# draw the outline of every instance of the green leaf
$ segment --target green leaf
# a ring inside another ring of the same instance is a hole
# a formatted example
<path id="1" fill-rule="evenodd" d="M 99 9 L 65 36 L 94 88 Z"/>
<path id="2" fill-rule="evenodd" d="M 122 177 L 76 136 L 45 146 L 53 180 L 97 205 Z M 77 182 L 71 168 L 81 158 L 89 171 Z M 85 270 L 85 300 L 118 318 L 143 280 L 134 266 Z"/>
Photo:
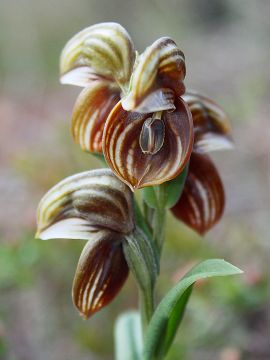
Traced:
<path id="1" fill-rule="evenodd" d="M 210 259 L 199 264 L 189 271 L 175 287 L 170 290 L 160 303 L 155 312 L 148 327 L 145 340 L 144 356 L 144 360 L 163 359 L 170 347 L 184 314 L 185 308 L 192 290 L 192 287 L 195 282 L 201 279 L 217 276 L 225 276 L 239 274 L 243 272 L 240 269 L 221 259 Z"/>
<path id="2" fill-rule="evenodd" d="M 156 192 L 159 186 L 148 186 L 150 187 L 145 187 L 141 190 L 143 198 L 147 205 L 152 208 L 157 208 L 158 206 L 158 198 Z"/>
<path id="3" fill-rule="evenodd" d="M 143 198 L 147 205 L 153 208 L 163 207 L 167 208 L 171 208 L 176 204 L 180 197 L 182 193 L 188 171 L 188 164 L 181 173 L 177 177 L 158 186 L 146 187 L 141 190 Z"/>
<path id="4" fill-rule="evenodd" d="M 117 320 L 115 328 L 115 360 L 141 360 L 142 348 L 142 334 L 140 317 L 139 313 L 135 312 L 128 312 L 121 315 Z"/>

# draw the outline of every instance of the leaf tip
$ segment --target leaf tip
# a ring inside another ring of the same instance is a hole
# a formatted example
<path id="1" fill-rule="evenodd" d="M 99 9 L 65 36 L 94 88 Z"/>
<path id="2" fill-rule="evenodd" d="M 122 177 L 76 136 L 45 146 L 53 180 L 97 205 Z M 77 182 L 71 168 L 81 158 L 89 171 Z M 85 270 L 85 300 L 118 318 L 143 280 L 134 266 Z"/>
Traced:
<path id="1" fill-rule="evenodd" d="M 213 260 L 208 260 L 210 261 L 223 263 L 223 264 L 226 268 L 226 275 L 234 275 L 243 274 L 244 272 L 244 271 L 235 266 L 228 262 L 224 259 L 211 259 Z"/>

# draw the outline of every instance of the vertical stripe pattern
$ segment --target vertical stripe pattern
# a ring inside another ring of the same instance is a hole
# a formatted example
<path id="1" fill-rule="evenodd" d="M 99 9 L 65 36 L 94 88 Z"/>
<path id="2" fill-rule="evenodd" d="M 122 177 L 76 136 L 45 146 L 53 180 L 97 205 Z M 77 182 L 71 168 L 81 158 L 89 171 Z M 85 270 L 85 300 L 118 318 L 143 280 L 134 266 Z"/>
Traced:
<path id="1" fill-rule="evenodd" d="M 184 55 L 181 50 L 180 51 L 173 40 L 167 37 L 164 37 L 159 39 L 146 49 L 144 53 L 140 55 L 137 66 L 135 69 L 131 83 L 131 91 L 127 98 L 123 102 L 123 107 L 127 110 L 137 111 L 135 110 L 140 107 L 140 104 L 144 99 L 148 95 L 159 88 L 169 88 L 175 92 L 177 96 L 182 95 L 184 89 L 182 84 L 185 76 L 185 60 Z M 152 108 L 151 111 L 157 111 L 157 109 Z"/>
<path id="2" fill-rule="evenodd" d="M 197 232 L 202 235 L 213 227 L 220 219 L 224 211 L 225 197 L 223 185 L 217 170 L 213 163 L 208 156 L 196 153 L 193 153 L 190 161 L 189 170 L 183 192 L 180 199 L 177 203 L 171 210 L 176 217 Z"/>
<path id="3" fill-rule="evenodd" d="M 77 100 L 74 107 L 72 118 L 71 130 L 74 141 L 80 145 L 82 149 L 91 152 L 95 152 L 102 153 L 102 135 L 105 122 L 110 112 L 120 99 L 119 91 L 108 86 L 108 82 L 102 81 L 95 81 L 82 91 Z"/>
<path id="4" fill-rule="evenodd" d="M 123 109 L 120 102 L 112 111 L 105 125 L 103 137 L 103 150 L 105 158 L 108 164 L 118 177 L 133 189 L 149 186 L 157 185 L 176 177 L 182 170 L 189 159 L 191 153 L 193 142 L 193 136 L 192 117 L 186 105 L 181 99 L 177 99 L 175 103 L 176 109 L 174 112 L 164 112 L 163 119 L 165 127 L 165 133 L 163 145 L 157 153 L 153 154 L 146 154 L 142 152 L 139 141 L 142 128 L 145 120 L 153 114 L 141 114 L 133 112 L 128 112 Z"/>
<path id="5" fill-rule="evenodd" d="M 129 270 L 122 249 L 122 240 L 117 233 L 105 231 L 99 231 L 94 238 L 86 244 L 80 257 L 74 279 L 73 283 L 72 296 L 74 304 L 83 316 L 87 318 L 111 302 L 121 289 L 128 275 Z"/>
<path id="6" fill-rule="evenodd" d="M 123 233 L 128 233 L 134 228 L 133 209 L 133 195 L 129 188 L 124 184 L 108 169 L 98 169 L 76 174 L 65 179 L 53 187 L 42 199 L 39 205 L 37 218 L 38 226 L 38 235 L 42 237 L 42 233 L 51 226 L 65 219 L 74 218 L 80 218 L 86 220 L 91 227 L 106 229 Z M 51 233 L 52 238 L 54 233 Z"/>
<path id="7" fill-rule="evenodd" d="M 194 151 L 204 153 L 215 150 L 220 150 L 232 148 L 231 128 L 229 119 L 227 115 L 218 105 L 208 98 L 198 94 L 192 93 L 187 93 L 182 97 L 187 103 L 192 114 L 194 126 Z"/>
<path id="8" fill-rule="evenodd" d="M 125 88 L 127 87 L 132 71 L 135 58 L 135 50 L 131 38 L 125 29 L 120 25 L 116 23 L 101 23 L 89 27 L 76 34 L 66 45 L 61 53 L 60 64 L 60 71 L 61 75 L 65 75 L 71 70 L 82 67 L 83 69 L 88 68 L 94 73 L 100 77 L 116 82 L 120 87 Z"/>

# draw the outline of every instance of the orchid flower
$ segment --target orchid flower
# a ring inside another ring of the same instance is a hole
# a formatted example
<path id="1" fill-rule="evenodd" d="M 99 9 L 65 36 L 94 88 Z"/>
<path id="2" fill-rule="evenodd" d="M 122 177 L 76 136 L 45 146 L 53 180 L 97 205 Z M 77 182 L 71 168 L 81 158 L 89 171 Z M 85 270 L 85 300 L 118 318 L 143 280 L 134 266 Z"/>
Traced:
<path id="1" fill-rule="evenodd" d="M 63 49 L 60 62 L 61 82 L 65 84 L 72 84 L 84 87 L 75 104 L 71 127 L 74 140 L 85 150 L 92 152 L 103 152 L 107 162 L 116 175 L 132 189 L 161 184 L 176 177 L 183 169 L 187 163 L 191 153 L 193 141 L 193 128 L 192 117 L 186 102 L 180 97 L 184 94 L 185 88 L 183 82 L 185 75 L 185 58 L 172 39 L 165 37 L 156 41 L 139 56 L 135 51 L 131 38 L 123 27 L 115 23 L 102 23 L 84 29 L 72 38 Z"/>
<path id="2" fill-rule="evenodd" d="M 182 195 L 176 204 L 172 209 L 174 215 L 189 226 L 202 235 L 220 220 L 223 213 L 225 202 L 225 197 L 223 185 L 217 170 L 207 153 L 214 150 L 228 149 L 232 147 L 231 129 L 228 117 L 220 107 L 208 98 L 194 93 L 186 93 L 184 99 L 188 105 L 192 114 L 194 127 L 194 142 L 193 151 L 190 160 L 188 173 Z"/>
<path id="3" fill-rule="evenodd" d="M 116 295 L 122 287 L 128 275 L 129 269 L 123 253 L 123 242 L 126 236 L 131 233 L 134 227 L 133 202 L 133 195 L 129 188 L 123 183 L 108 169 L 88 171 L 71 176 L 58 183 L 43 197 L 39 204 L 37 220 L 38 224 L 37 236 L 43 240 L 59 238 L 87 240 L 79 260 L 73 283 L 72 297 L 75 305 L 84 317 L 88 317 L 107 305 Z"/>

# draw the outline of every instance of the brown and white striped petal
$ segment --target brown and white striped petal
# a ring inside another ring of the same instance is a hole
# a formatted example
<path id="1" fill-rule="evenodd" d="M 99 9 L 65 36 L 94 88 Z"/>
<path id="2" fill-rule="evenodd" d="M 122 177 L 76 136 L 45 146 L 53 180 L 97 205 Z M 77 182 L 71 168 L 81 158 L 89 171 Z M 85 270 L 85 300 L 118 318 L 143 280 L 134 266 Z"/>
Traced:
<path id="1" fill-rule="evenodd" d="M 182 97 L 187 103 L 193 116 L 194 130 L 194 151 L 202 153 L 217 150 L 230 149 L 233 145 L 231 134 L 231 128 L 229 119 L 226 113 L 218 105 L 208 98 L 198 94 L 192 93 L 187 93 Z"/>
<path id="2" fill-rule="evenodd" d="M 105 125 L 103 136 L 103 150 L 106 161 L 118 177 L 133 189 L 140 188 L 147 186 L 157 185 L 174 178 L 181 172 L 189 159 L 193 143 L 193 138 L 192 117 L 186 105 L 180 98 L 175 101 L 176 110 L 172 112 L 164 112 L 161 119 L 164 123 L 165 131 L 163 144 L 159 150 L 153 154 L 143 152 L 140 145 L 140 136 L 145 120 L 152 116 L 152 114 L 143 114 L 132 112 L 128 112 L 123 109 L 120 103 L 113 109 Z"/>
<path id="3" fill-rule="evenodd" d="M 93 229 L 107 229 L 125 234 L 130 232 L 134 228 L 133 217 L 133 195 L 129 188 L 116 177 L 110 169 L 98 169 L 76 174 L 65 179 L 53 187 L 42 199 L 38 208 L 37 220 L 38 226 L 37 237 L 46 239 L 51 238 L 75 238 L 88 239 L 87 231 L 92 233 Z"/>
<path id="4" fill-rule="evenodd" d="M 72 295 L 74 304 L 80 312 L 86 319 L 101 309 L 113 300 L 122 287 L 128 275 L 129 270 L 123 254 L 121 239 L 118 234 L 107 231 L 99 231 L 94 238 L 86 244 L 80 257 L 73 283 Z"/>
<path id="5" fill-rule="evenodd" d="M 168 101 L 166 88 L 171 89 L 177 96 L 181 96 L 184 92 L 184 87 L 183 82 L 185 75 L 185 61 L 184 54 L 178 48 L 174 41 L 168 37 L 164 37 L 159 39 L 146 49 L 144 53 L 139 57 L 137 66 L 134 72 L 131 83 L 131 90 L 129 94 L 123 101 L 123 108 L 126 110 L 130 110 L 140 112 L 153 112 L 168 109 L 174 109 L 173 101 Z M 156 94 L 154 102 L 150 97 L 148 100 L 148 105 L 145 103 L 142 110 L 141 104 L 152 92 L 158 91 L 158 97 Z"/>
<path id="6" fill-rule="evenodd" d="M 123 89 L 127 88 L 132 71 L 135 58 L 135 50 L 131 39 L 128 33 L 121 25 L 111 22 L 106 23 L 102 23 L 91 26 L 79 32 L 67 43 L 62 52 L 60 62 L 60 71 L 62 78 L 62 82 L 80 86 L 96 77 L 100 77 L 117 83 Z M 72 71 L 71 75 L 67 74 Z"/>
<path id="7" fill-rule="evenodd" d="M 213 227 L 220 219 L 223 213 L 225 202 L 225 198 L 223 185 L 217 170 L 213 163 L 208 156 L 196 153 L 192 153 L 190 161 L 189 170 L 183 192 L 180 199 L 177 203 L 171 210 L 176 217 L 190 227 L 202 235 Z"/>
<path id="8" fill-rule="evenodd" d="M 80 94 L 75 104 L 73 112 L 71 129 L 73 137 L 76 143 L 80 144 L 81 148 L 84 150 L 92 152 L 102 152 L 102 135 L 105 122 L 110 112 L 120 99 L 120 94 L 118 90 L 111 87 L 109 83 L 105 81 L 94 81 L 86 88 Z"/>

